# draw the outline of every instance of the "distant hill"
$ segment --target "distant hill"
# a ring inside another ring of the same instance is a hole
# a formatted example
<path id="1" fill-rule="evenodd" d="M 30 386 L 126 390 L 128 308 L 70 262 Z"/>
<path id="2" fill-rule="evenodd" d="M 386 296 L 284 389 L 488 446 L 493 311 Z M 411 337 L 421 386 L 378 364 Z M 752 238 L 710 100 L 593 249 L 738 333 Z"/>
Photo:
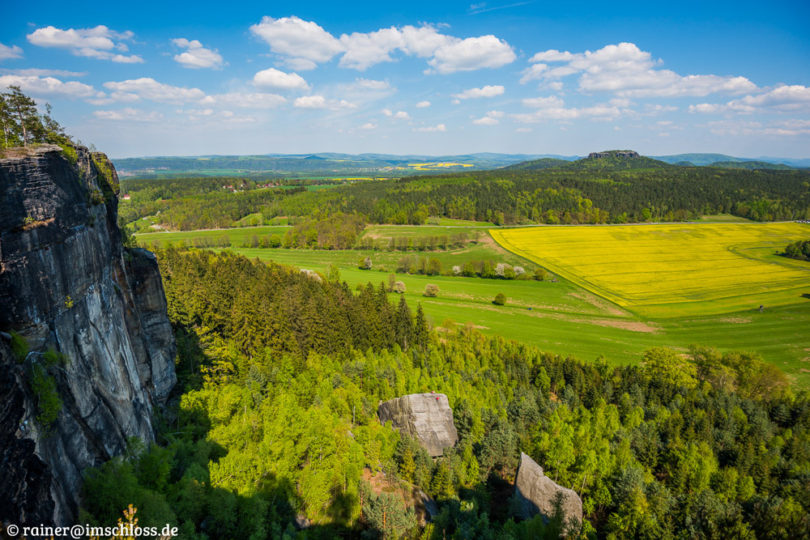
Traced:
<path id="1" fill-rule="evenodd" d="M 561 159 L 549 158 L 542 158 L 535 160 L 527 161 L 508 166 L 503 168 L 505 170 L 539 170 L 560 167 L 570 164 L 572 162 Z"/>
<path id="2" fill-rule="evenodd" d="M 792 170 L 794 167 L 779 163 L 773 163 L 762 161 L 718 161 L 707 166 L 718 168 L 755 170 L 757 169 L 780 170 Z"/>
<path id="3" fill-rule="evenodd" d="M 810 167 L 810 159 L 767 157 L 758 157 L 744 158 L 714 153 L 689 153 L 684 154 L 657 156 L 651 156 L 652 158 L 672 164 L 683 164 L 683 162 L 688 162 L 695 166 L 717 166 L 716 163 L 737 163 L 750 162 L 767 163 L 781 165 L 787 165 L 791 167 L 807 168 Z M 763 167 L 754 167 L 757 168 L 765 168 Z"/>
<path id="4" fill-rule="evenodd" d="M 556 159 L 539 159 L 516 164 L 505 168 L 509 170 L 539 170 L 555 168 L 570 170 L 616 171 L 621 170 L 656 169 L 660 169 L 672 167 L 670 164 L 640 155 L 636 152 L 631 150 L 610 150 L 591 153 L 588 157 L 573 161 L 567 161 Z"/>
<path id="5" fill-rule="evenodd" d="M 372 154 L 357 155 L 333 153 L 296 154 L 279 154 L 232 156 L 211 155 L 207 156 L 171 156 L 123 158 L 113 160 L 117 170 L 122 177 L 160 178 L 192 175 L 197 176 L 387 176 L 395 177 L 437 171 L 445 172 L 494 169 L 517 163 L 544 157 L 564 157 L 523 154 L 507 154 L 485 153 L 445 156 Z"/>

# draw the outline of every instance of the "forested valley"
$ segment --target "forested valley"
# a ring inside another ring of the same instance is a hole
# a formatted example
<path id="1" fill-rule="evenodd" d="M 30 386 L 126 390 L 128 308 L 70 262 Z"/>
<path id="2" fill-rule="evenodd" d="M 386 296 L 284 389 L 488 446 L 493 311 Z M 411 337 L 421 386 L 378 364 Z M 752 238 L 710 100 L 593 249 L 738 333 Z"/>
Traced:
<path id="1" fill-rule="evenodd" d="M 157 253 L 179 349 L 177 406 L 163 417 L 158 443 L 149 447 L 133 442 L 130 452 L 86 474 L 82 517 L 92 523 L 112 523 L 129 503 L 137 506 L 140 525 L 178 523 L 185 538 L 343 537 L 396 538 L 557 538 L 563 526 L 558 519 L 515 520 L 512 482 L 520 451 L 531 455 L 557 483 L 575 488 L 582 498 L 586 518 L 578 535 L 592 537 L 683 538 L 728 536 L 749 538 L 810 536 L 810 396 L 789 386 L 783 374 L 754 355 L 693 348 L 686 356 L 663 348 L 647 350 L 639 366 L 613 367 L 602 361 L 584 363 L 454 325 L 430 324 L 418 305 L 390 304 L 383 284 L 350 290 L 335 269 L 323 275 L 250 260 L 233 254 L 168 249 Z M 434 462 L 415 441 L 378 422 L 377 403 L 409 392 L 444 392 L 450 400 L 460 441 Z M 421 491 L 437 502 L 436 515 L 427 523 L 417 495 Z"/>
<path id="2" fill-rule="evenodd" d="M 554 168 L 530 171 L 506 169 L 466 174 L 413 177 L 391 180 L 325 181 L 298 181 L 287 179 L 280 186 L 258 189 L 268 181 L 228 179 L 126 180 L 123 187 L 132 199 L 121 207 L 126 223 L 149 216 L 168 229 L 183 230 L 237 226 L 247 216 L 256 215 L 259 224 L 269 224 L 279 216 L 309 216 L 316 212 L 358 214 L 369 223 L 424 224 L 430 216 L 491 222 L 497 225 L 532 224 L 586 224 L 692 220 L 702 215 L 725 213 L 757 221 L 810 219 L 810 173 L 802 170 L 750 170 L 703 167 L 667 166 L 662 168 L 622 169 Z"/>

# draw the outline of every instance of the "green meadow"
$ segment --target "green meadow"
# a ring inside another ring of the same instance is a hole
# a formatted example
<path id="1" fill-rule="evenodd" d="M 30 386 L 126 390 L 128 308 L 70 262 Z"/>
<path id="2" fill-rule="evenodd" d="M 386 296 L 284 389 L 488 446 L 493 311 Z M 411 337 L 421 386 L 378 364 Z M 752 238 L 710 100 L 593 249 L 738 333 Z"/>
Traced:
<path id="1" fill-rule="evenodd" d="M 691 309 L 689 316 L 643 316 L 613 303 L 557 275 L 548 281 L 487 279 L 472 277 L 410 275 L 395 272 L 399 260 L 406 255 L 440 259 L 444 272 L 469 260 L 487 259 L 522 266 L 530 273 L 537 265 L 499 247 L 480 225 L 462 223 L 418 226 L 368 226 L 364 234 L 380 238 L 404 235 L 423 236 L 450 234 L 460 231 L 480 233 L 479 241 L 461 248 L 443 251 L 403 252 L 360 250 L 319 250 L 268 248 L 242 248 L 243 242 L 254 235 L 284 234 L 286 227 L 255 227 L 238 229 L 139 234 L 136 239 L 142 246 L 159 241 L 161 245 L 190 243 L 199 236 L 227 234 L 231 240 L 231 250 L 245 256 L 325 273 L 332 264 L 338 268 L 342 279 L 352 286 L 388 284 L 390 274 L 406 285 L 405 297 L 411 305 L 421 304 L 434 326 L 470 325 L 483 332 L 535 345 L 545 350 L 586 360 L 603 357 L 612 364 L 629 364 L 638 362 L 644 350 L 654 346 L 667 346 L 686 352 L 690 345 L 712 346 L 722 350 L 754 351 L 781 368 L 798 386 L 810 388 L 810 286 L 808 282 L 808 296 L 797 296 L 792 303 L 759 311 L 755 306 L 715 315 L 693 315 L 699 310 Z M 426 284 L 437 284 L 440 293 L 434 299 L 423 296 Z M 359 270 L 359 261 L 367 256 L 372 260 L 372 270 Z M 506 306 L 496 306 L 492 301 L 499 292 L 507 296 Z M 757 257 L 775 257 L 771 246 L 763 246 Z"/>

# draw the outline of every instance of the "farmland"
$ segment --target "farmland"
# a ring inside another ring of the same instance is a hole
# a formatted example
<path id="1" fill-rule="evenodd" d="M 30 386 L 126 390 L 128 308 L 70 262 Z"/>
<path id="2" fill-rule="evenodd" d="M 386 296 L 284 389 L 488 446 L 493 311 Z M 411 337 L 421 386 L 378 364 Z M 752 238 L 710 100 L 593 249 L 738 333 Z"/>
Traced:
<path id="1" fill-rule="evenodd" d="M 717 223 L 713 224 L 667 224 L 595 227 L 545 227 L 499 230 L 492 231 L 493 237 L 505 248 L 537 263 L 594 293 L 644 316 L 663 318 L 724 313 L 747 309 L 761 305 L 772 306 L 793 304 L 801 301 L 810 281 L 810 266 L 775 255 L 788 243 L 810 235 L 810 227 L 796 223 Z"/>
<path id="2" fill-rule="evenodd" d="M 753 350 L 785 371 L 802 386 L 810 385 L 810 340 L 804 337 L 810 324 L 810 301 L 801 297 L 810 282 L 803 270 L 808 264 L 773 255 L 776 250 L 784 248 L 783 238 L 791 238 L 809 228 L 798 224 L 752 224 L 747 242 L 739 242 L 729 256 L 741 258 L 739 264 L 758 264 L 799 274 L 784 290 L 766 290 L 753 298 L 749 295 L 725 297 L 704 286 L 704 298 L 666 304 L 635 304 L 625 299 L 606 300 L 601 290 L 562 266 L 530 254 L 514 254 L 495 244 L 482 223 L 445 220 L 422 226 L 371 225 L 362 234 L 377 239 L 444 235 L 463 232 L 479 240 L 462 248 L 430 251 L 325 250 L 243 247 L 252 236 L 283 235 L 287 227 L 258 227 L 208 231 L 165 232 L 136 235 L 140 244 L 195 245 L 195 238 L 230 236 L 231 250 L 246 256 L 326 273 L 331 264 L 339 268 L 341 279 L 352 285 L 387 283 L 391 274 L 406 285 L 405 298 L 413 305 L 420 302 L 434 325 L 471 325 L 483 332 L 538 346 L 544 350 L 590 360 L 603 356 L 612 364 L 638 363 L 643 351 L 654 346 L 669 346 L 685 353 L 690 345 L 709 345 L 725 350 Z M 446 275 L 413 275 L 395 271 L 401 258 L 408 255 L 439 259 L 445 272 L 468 261 L 486 259 L 524 267 L 532 273 L 536 261 L 556 274 L 555 281 L 487 279 Z M 670 258 L 692 266 L 696 258 L 685 250 L 703 251 L 704 260 L 722 247 L 719 239 L 711 245 L 696 243 L 702 236 L 685 232 L 700 226 L 706 231 L 750 224 L 707 223 L 686 225 L 615 227 L 538 227 L 527 229 L 497 229 L 490 232 L 496 238 L 518 234 L 592 234 L 633 229 L 628 241 L 645 236 L 640 231 L 677 228 L 691 240 L 680 245 L 680 256 Z M 435 299 L 421 295 L 428 283 L 439 285 L 440 293 Z M 508 298 L 506 306 L 495 306 L 491 301 L 500 292 Z M 368 256 L 372 262 L 372 270 L 358 270 L 358 262 Z M 568 244 L 572 257 L 586 247 Z M 647 293 L 660 303 L 655 286 Z M 619 248 L 603 250 L 602 257 L 608 257 Z M 766 288 L 775 282 L 762 279 L 759 286 Z M 672 277 L 683 277 L 686 270 L 672 273 Z M 721 238 L 729 239 L 732 232 L 727 230 Z M 588 257 L 597 257 L 591 245 Z M 662 278 L 658 288 L 668 290 Z M 757 306 L 764 303 L 766 308 L 760 313 Z M 605 267 L 627 268 L 610 263 Z M 702 232 L 705 241 L 712 236 Z"/>

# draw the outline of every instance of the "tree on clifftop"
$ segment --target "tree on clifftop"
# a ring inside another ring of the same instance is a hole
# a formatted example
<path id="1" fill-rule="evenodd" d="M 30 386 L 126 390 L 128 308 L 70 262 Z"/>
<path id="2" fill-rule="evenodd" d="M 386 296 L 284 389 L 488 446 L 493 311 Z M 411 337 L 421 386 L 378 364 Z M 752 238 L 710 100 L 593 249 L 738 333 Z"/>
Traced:
<path id="1" fill-rule="evenodd" d="M 21 145 L 26 147 L 30 143 L 50 143 L 63 144 L 69 140 L 63 129 L 50 115 L 51 110 L 50 105 L 46 103 L 46 113 L 42 115 L 38 113 L 35 100 L 24 94 L 18 86 L 8 86 L 8 92 L 0 93 L 0 124 L 3 130 L 3 136 L 2 149 Z"/>

